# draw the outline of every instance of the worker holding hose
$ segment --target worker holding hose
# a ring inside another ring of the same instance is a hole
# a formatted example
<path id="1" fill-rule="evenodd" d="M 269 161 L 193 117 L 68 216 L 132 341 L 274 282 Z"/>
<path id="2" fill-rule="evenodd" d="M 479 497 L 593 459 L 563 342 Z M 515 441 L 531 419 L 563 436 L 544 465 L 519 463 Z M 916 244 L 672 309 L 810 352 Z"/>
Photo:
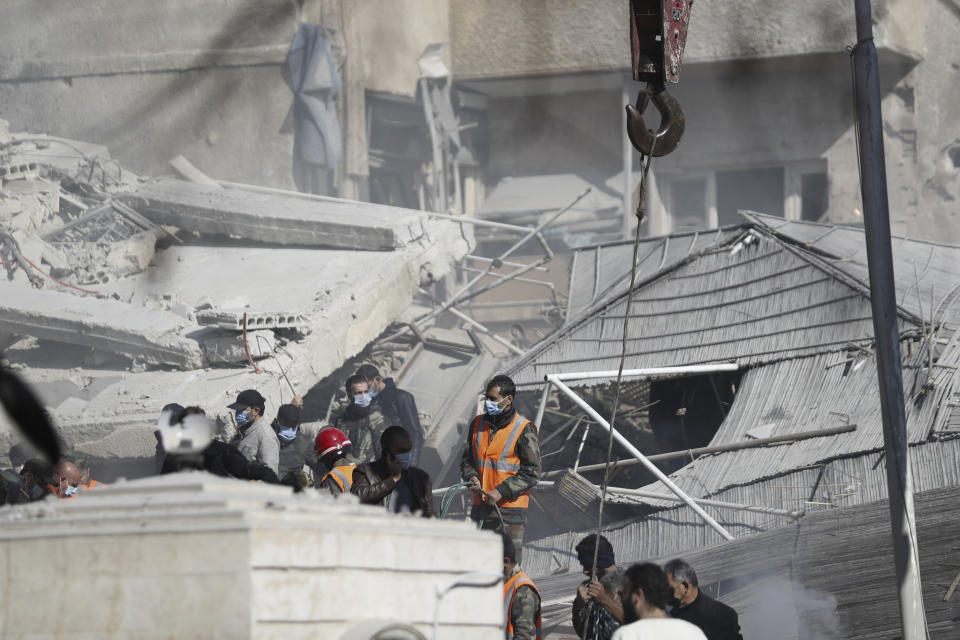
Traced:
<path id="1" fill-rule="evenodd" d="M 505 533 L 512 539 L 517 551 L 517 564 L 522 560 L 523 533 L 526 525 L 530 490 L 537 482 L 541 473 L 540 455 L 537 426 L 519 414 L 514 406 L 516 388 L 514 382 L 505 375 L 497 375 L 487 385 L 485 395 L 485 412 L 473 420 L 461 461 L 461 476 L 474 492 L 471 518 L 483 528 Z"/>

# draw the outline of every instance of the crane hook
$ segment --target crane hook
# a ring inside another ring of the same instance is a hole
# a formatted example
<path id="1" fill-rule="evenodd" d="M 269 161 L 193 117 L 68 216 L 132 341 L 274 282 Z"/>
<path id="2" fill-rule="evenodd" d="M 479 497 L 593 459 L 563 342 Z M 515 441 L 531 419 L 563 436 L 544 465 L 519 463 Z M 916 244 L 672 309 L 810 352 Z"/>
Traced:
<path id="1" fill-rule="evenodd" d="M 662 84 L 658 86 L 649 84 L 638 93 L 636 108 L 632 105 L 626 105 L 628 137 L 635 148 L 643 154 L 659 157 L 669 154 L 678 146 L 685 129 L 685 117 L 677 100 L 666 91 Z M 647 128 L 643 119 L 643 114 L 651 100 L 662 118 L 655 133 Z"/>

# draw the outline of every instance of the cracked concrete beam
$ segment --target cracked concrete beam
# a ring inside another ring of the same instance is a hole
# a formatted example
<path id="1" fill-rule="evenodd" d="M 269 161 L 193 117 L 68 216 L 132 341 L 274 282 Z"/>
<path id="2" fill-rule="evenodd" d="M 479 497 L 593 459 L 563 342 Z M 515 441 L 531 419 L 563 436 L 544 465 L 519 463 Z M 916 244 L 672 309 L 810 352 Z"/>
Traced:
<path id="1" fill-rule="evenodd" d="M 181 335 L 188 323 L 178 316 L 165 311 L 135 307 L 118 301 L 79 296 L 48 290 L 39 290 L 11 284 L 1 284 L 0 289 L 0 333 L 11 333 L 71 344 L 84 345 L 104 351 L 142 358 L 149 362 L 168 364 L 190 369 L 203 366 L 203 354 L 198 343 Z"/>
<path id="2" fill-rule="evenodd" d="M 265 192 L 233 187 L 220 188 L 174 179 L 158 179 L 147 183 L 132 186 L 118 197 L 156 224 L 177 226 L 182 229 L 207 234 L 238 236 L 258 243 L 357 250 L 390 251 L 404 246 L 424 236 L 423 217 L 419 212 L 371 204 L 285 192 Z"/>

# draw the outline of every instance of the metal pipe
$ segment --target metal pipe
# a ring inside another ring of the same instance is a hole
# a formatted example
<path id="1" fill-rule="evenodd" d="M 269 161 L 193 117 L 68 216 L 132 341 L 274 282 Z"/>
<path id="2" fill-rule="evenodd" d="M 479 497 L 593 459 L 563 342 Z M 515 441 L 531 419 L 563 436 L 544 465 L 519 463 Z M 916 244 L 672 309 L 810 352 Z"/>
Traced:
<path id="1" fill-rule="evenodd" d="M 539 429 L 542 425 L 542 422 L 544 415 L 551 388 L 551 383 L 545 382 L 538 407 L 537 413 L 534 422 L 535 426 Z"/>
<path id="2" fill-rule="evenodd" d="M 530 230 L 514 244 L 498 257 L 498 260 L 504 260 L 521 247 L 529 240 L 551 224 L 563 214 L 574 206 L 591 191 L 593 187 L 588 187 L 566 206 Z M 449 300 L 438 308 L 433 310 L 415 322 L 421 323 L 430 320 L 449 308 L 479 294 L 479 292 L 474 292 L 468 296 L 464 295 L 488 273 L 492 270 L 494 262 L 484 272 L 476 276 L 465 285 Z M 508 275 L 515 277 L 541 265 L 539 261 L 518 270 Z M 506 278 L 490 285 L 480 291 L 486 291 L 510 278 Z"/>
<path id="3" fill-rule="evenodd" d="M 477 226 L 482 226 L 502 229 L 510 231 L 526 233 L 530 231 L 534 227 L 517 225 L 481 219 L 459 215 L 444 214 L 435 212 L 423 211 L 424 215 L 434 219 L 448 220 L 470 224 Z M 468 257 L 476 257 L 474 256 L 465 256 Z"/>
<path id="4" fill-rule="evenodd" d="M 802 511 L 781 509 L 772 507 L 748 505 L 739 503 L 700 498 L 692 498 L 697 504 L 719 508 L 778 515 L 796 519 L 804 515 Z M 632 495 L 645 498 L 656 499 L 673 502 L 682 502 L 677 496 L 667 495 L 641 489 L 634 489 L 615 487 L 608 487 L 607 491 L 620 495 Z"/>
<path id="5" fill-rule="evenodd" d="M 654 377 L 672 375 L 688 375 L 705 373 L 737 371 L 739 367 L 736 363 L 721 363 L 717 364 L 696 365 L 654 368 L 632 369 L 622 371 L 622 377 L 635 377 L 639 376 L 648 377 Z M 555 374 L 551 374 L 558 380 L 565 381 L 586 380 L 602 378 L 616 378 L 619 371 L 614 370 L 610 371 L 574 372 Z"/>
<path id="6" fill-rule="evenodd" d="M 554 295 L 556 295 L 556 286 L 551 282 L 526 278 L 514 277 L 515 281 L 528 283 L 543 286 L 549 288 Z M 501 274 L 495 274 L 489 271 L 485 271 L 470 267 L 462 266 L 457 267 L 465 272 L 474 273 L 483 273 L 492 276 Z"/>
<path id="7" fill-rule="evenodd" d="M 609 431 L 617 442 L 627 450 L 631 455 L 637 459 L 657 478 L 725 539 L 729 541 L 735 539 L 728 531 L 698 505 L 681 489 L 674 483 L 657 467 L 651 462 L 635 447 L 615 429 L 587 403 L 553 374 L 546 376 L 549 381 L 578 405 L 599 424 Z"/>
<path id="8" fill-rule="evenodd" d="M 517 347 L 504 338 L 495 333 L 486 327 L 455 308 L 448 309 L 454 315 L 483 333 L 489 336 L 496 341 L 504 346 L 517 355 L 522 355 L 526 352 Z"/>
<path id="9" fill-rule="evenodd" d="M 420 81 L 421 95 L 423 102 L 425 117 L 429 131 L 432 150 L 432 170 L 434 194 L 434 205 L 446 212 L 449 208 L 449 204 L 446 198 L 446 190 L 445 169 L 441 142 L 433 111 L 433 104 L 429 91 L 428 79 L 421 76 Z"/>
<path id="10" fill-rule="evenodd" d="M 475 261 L 482 262 L 487 264 L 495 262 L 495 259 L 472 255 L 467 255 L 463 258 Z M 513 262 L 509 261 L 500 261 L 500 264 L 504 266 L 517 267 L 527 266 L 523 263 Z M 550 271 L 545 267 L 537 267 L 535 271 L 546 272 Z"/>
<path id="11" fill-rule="evenodd" d="M 871 300 L 884 438 L 892 538 L 897 579 L 902 634 L 903 640 L 922 640 L 928 637 L 919 567 L 917 537 L 913 501 L 913 482 L 909 463 L 899 343 L 898 320 L 889 220 L 878 60 L 872 32 L 870 0 L 855 0 L 857 44 L 853 51 L 856 110 L 861 184 Z"/>
<path id="12" fill-rule="evenodd" d="M 622 167 L 624 175 L 623 195 L 622 199 L 623 213 L 621 231 L 623 239 L 627 240 L 632 238 L 630 229 L 632 196 L 632 169 L 634 149 L 627 132 L 628 126 L 627 114 L 626 110 L 622 110 L 621 136 L 622 140 Z M 622 104 L 631 104 L 630 88 L 628 76 L 624 76 L 622 80 Z"/>
<path id="13" fill-rule="evenodd" d="M 652 462 L 658 462 L 680 458 L 691 457 L 708 454 L 735 451 L 752 448 L 761 447 L 772 444 L 830 436 L 856 431 L 857 424 L 849 424 L 838 427 L 794 433 L 734 443 L 696 448 L 651 455 L 646 458 Z M 580 472 L 601 470 L 605 469 L 605 464 L 600 463 L 579 467 Z M 639 464 L 637 460 L 632 459 L 618 461 L 612 466 L 617 468 Z M 561 474 L 563 470 L 547 472 L 543 477 L 551 477 Z"/>

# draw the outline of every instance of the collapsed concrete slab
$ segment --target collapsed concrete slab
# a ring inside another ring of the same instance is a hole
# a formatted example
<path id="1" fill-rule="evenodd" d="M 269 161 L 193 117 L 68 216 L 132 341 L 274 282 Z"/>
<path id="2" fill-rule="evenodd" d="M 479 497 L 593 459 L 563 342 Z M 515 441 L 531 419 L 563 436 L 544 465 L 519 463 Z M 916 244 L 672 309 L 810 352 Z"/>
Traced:
<path id="1" fill-rule="evenodd" d="M 236 332 L 238 314 L 263 321 L 252 328 L 288 332 L 285 343 L 257 363 L 260 375 L 244 362 L 215 370 L 118 372 L 119 378 L 83 397 L 88 402 L 78 411 L 76 403 L 65 403 L 74 385 L 46 383 L 54 374 L 45 370 L 40 377 L 28 366 L 20 371 L 28 381 L 43 385 L 42 399 L 47 406 L 64 408 L 53 417 L 68 445 L 99 459 L 151 459 L 155 449 L 154 426 L 163 406 L 170 402 L 200 406 L 221 420 L 224 438 L 234 433 L 231 413 L 226 407 L 242 389 L 256 388 L 267 398 L 267 414 L 272 418 L 278 406 L 291 400 L 293 393 L 304 394 L 378 337 L 392 322 L 406 318 L 418 289 L 448 274 L 454 263 L 469 251 L 470 229 L 449 221 L 427 221 L 424 236 L 394 251 L 354 251 L 293 248 L 245 248 L 175 245 L 160 250 L 146 272 L 96 286 L 102 292 L 127 302 L 112 302 L 110 309 L 125 309 L 114 314 L 119 323 L 128 309 L 135 317 L 170 318 L 186 327 L 197 327 L 189 336 L 199 339 L 221 322 Z M 0 458 L 18 438 L 0 414 Z M 59 306 L 69 310 L 75 303 L 104 305 L 102 300 L 71 296 Z M 187 318 L 195 308 L 209 325 L 203 327 Z M 66 340 L 73 334 L 66 330 L 56 334 Z M 198 342 L 188 340 L 193 351 L 201 348 Z M 217 316 L 215 309 L 229 310 L 229 314 Z M 156 306 L 167 301 L 167 311 Z"/>
<path id="2" fill-rule="evenodd" d="M 72 344 L 79 344 L 108 352 L 122 354 L 152 363 L 173 365 L 188 368 L 196 368 L 203 365 L 202 351 L 197 343 L 182 334 L 190 325 L 185 319 L 164 311 L 132 306 L 115 300 L 105 300 L 90 296 L 83 297 L 51 290 L 39 290 L 13 284 L 1 283 L 0 288 L 0 334 L 13 334 Z"/>
<path id="3" fill-rule="evenodd" d="M 418 212 L 373 204 L 273 190 L 269 191 L 234 187 L 222 188 L 180 180 L 163 178 L 130 187 L 118 197 L 154 222 L 204 234 L 241 237 L 258 243 L 343 249 L 387 251 L 399 248 L 423 236 L 422 214 Z"/>

